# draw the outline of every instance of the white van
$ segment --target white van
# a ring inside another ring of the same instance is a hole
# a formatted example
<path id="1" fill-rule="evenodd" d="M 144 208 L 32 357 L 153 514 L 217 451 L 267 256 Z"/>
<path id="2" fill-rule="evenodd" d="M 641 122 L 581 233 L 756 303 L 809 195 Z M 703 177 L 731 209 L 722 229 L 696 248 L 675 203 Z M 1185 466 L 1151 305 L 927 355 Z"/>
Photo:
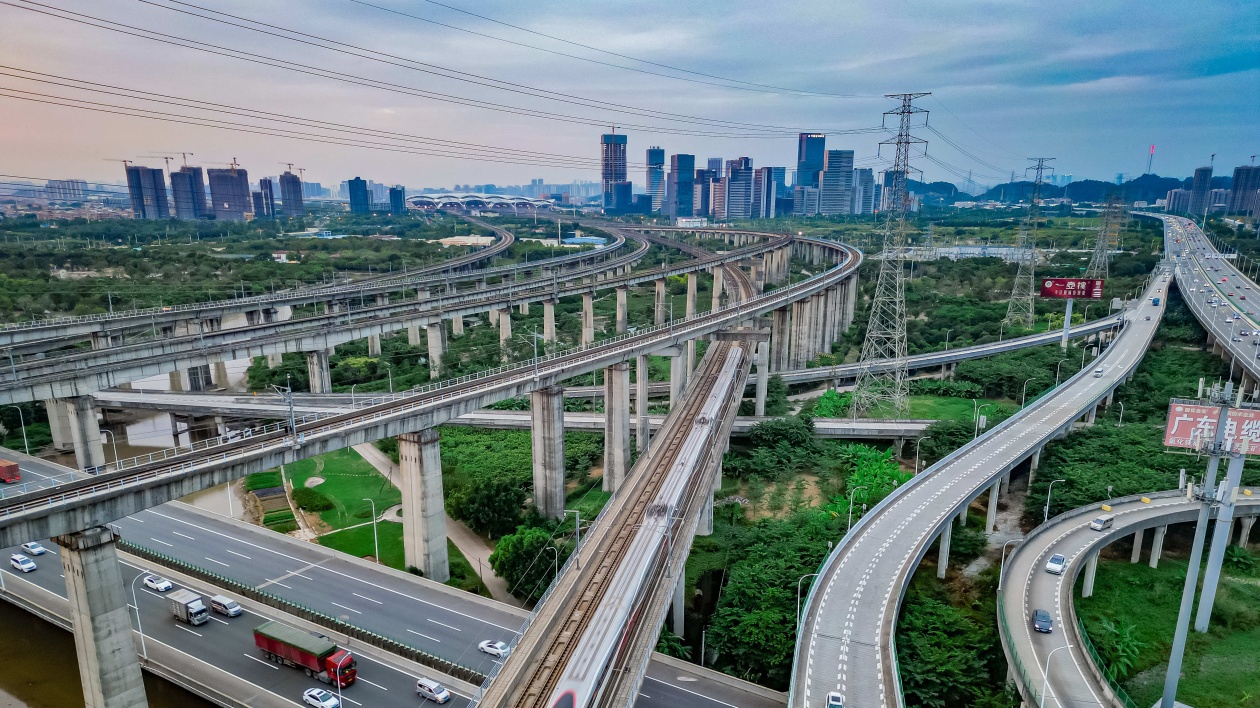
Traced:
<path id="1" fill-rule="evenodd" d="M 1102 531 L 1111 528 L 1114 523 L 1114 515 L 1110 514 L 1106 514 L 1095 518 L 1090 524 L 1090 529 L 1097 531 Z"/>
<path id="2" fill-rule="evenodd" d="M 1094 377 L 1096 378 L 1100 378 L 1103 376 L 1104 370 L 1103 368 L 1097 368 L 1094 372 Z"/>
<path id="3" fill-rule="evenodd" d="M 451 696 L 448 690 L 436 681 L 426 678 L 418 678 L 416 684 L 416 688 L 417 694 L 426 699 L 435 701 L 436 703 L 443 704 L 451 700 Z"/>
<path id="4" fill-rule="evenodd" d="M 222 595 L 215 595 L 210 600 L 211 610 L 229 617 L 235 617 L 240 615 L 243 611 L 239 604 L 232 600 Z"/>

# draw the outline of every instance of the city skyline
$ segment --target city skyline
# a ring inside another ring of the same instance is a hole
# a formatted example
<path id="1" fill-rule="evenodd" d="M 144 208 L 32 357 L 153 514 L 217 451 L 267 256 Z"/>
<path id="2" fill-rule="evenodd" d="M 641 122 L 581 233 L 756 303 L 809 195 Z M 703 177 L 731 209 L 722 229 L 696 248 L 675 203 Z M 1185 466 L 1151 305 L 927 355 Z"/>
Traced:
<path id="1" fill-rule="evenodd" d="M 332 0 L 296 7 L 227 2 L 213 8 L 412 60 L 636 109 L 791 129 L 750 139 L 668 133 L 719 130 L 607 108 L 583 109 L 484 87 L 466 79 L 455 81 L 299 45 L 157 7 L 103 4 L 90 10 L 104 18 L 420 88 L 542 111 L 566 112 L 609 123 L 582 125 L 463 106 L 324 79 L 131 37 L 13 8 L 2 11 L 12 40 L 9 62 L 23 69 L 350 125 L 570 157 L 570 164 L 509 164 L 326 145 L 56 107 L 7 97 L 0 147 L 13 174 L 118 182 L 117 170 L 105 161 L 189 150 L 207 170 L 237 158 L 263 175 L 279 171 L 266 166 L 297 159 L 312 181 L 333 182 L 369 170 L 386 182 L 412 184 L 599 180 L 599 164 L 589 145 L 620 120 L 660 125 L 661 131 L 628 127 L 631 181 L 640 184 L 644 149 L 659 145 L 667 154 L 748 155 L 759 165 L 795 165 L 796 132 L 817 130 L 860 156 L 874 156 L 881 133 L 842 135 L 832 131 L 875 127 L 888 104 L 881 94 L 910 85 L 934 92 L 923 104 L 932 112 L 932 125 L 967 153 L 925 131 L 935 157 L 989 185 L 1006 180 L 1028 154 L 1055 154 L 1065 173 L 1103 180 L 1144 172 L 1149 144 L 1157 145 L 1153 172 L 1186 176 L 1216 153 L 1218 166 L 1244 165 L 1258 149 L 1250 142 L 1257 109 L 1232 97 L 1260 74 L 1252 42 L 1256 24 L 1229 3 L 1184 3 L 1150 18 L 1078 3 L 1050 16 L 1013 6 L 995 15 L 973 5 L 942 11 L 928 4 L 880 15 L 852 7 L 840 14 L 824 3 L 802 3 L 773 16 L 738 7 L 715 24 L 708 9 L 654 4 L 649 12 L 492 3 L 479 13 L 577 42 L 597 31 L 607 50 L 697 72 L 690 75 L 549 40 L 433 5 L 390 8 L 509 40 L 639 69 L 631 71 L 520 47 L 376 9 Z M 102 101 L 98 96 L 7 77 L 6 86 Z M 705 75 L 840 96 L 801 95 L 713 79 Z M 936 164 L 925 163 L 925 179 L 963 181 Z M 888 51 L 884 39 L 897 23 L 904 33 L 903 50 Z M 775 40 L 774 50 L 731 49 L 757 46 L 753 38 Z M 837 51 L 827 39 L 838 34 L 852 39 Z M 1209 26 L 1222 42 L 1198 42 Z M 798 19 L 808 13 L 810 32 L 802 32 Z"/>

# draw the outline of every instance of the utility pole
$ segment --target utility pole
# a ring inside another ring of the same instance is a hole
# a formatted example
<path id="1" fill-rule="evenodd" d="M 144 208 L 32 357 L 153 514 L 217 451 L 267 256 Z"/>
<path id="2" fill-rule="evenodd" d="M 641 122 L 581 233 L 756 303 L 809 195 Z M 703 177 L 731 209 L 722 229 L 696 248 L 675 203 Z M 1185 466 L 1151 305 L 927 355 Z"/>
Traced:
<path id="1" fill-rule="evenodd" d="M 897 116 L 898 132 L 895 139 L 881 142 L 895 146 L 891 189 L 883 236 L 883 246 L 875 295 L 871 307 L 867 333 L 860 356 L 860 367 L 853 395 L 853 415 L 859 414 L 887 400 L 897 412 L 906 412 L 908 391 L 904 269 L 908 226 L 906 220 L 911 204 L 907 187 L 911 146 L 926 145 L 926 141 L 913 137 L 910 132 L 914 115 L 923 114 L 926 126 L 927 110 L 913 106 L 913 100 L 930 93 L 904 93 L 885 96 L 900 103 L 899 108 L 884 113 L 885 125 L 889 116 Z M 886 370 L 877 372 L 871 367 L 875 361 L 889 359 L 895 363 Z"/>
<path id="2" fill-rule="evenodd" d="M 1030 330 L 1033 326 L 1035 315 L 1034 287 L 1035 281 L 1036 235 L 1039 219 L 1039 209 L 1041 188 L 1045 172 L 1054 170 L 1046 164 L 1055 158 L 1028 158 L 1036 164 L 1025 169 L 1034 171 L 1034 179 L 1029 208 L 1024 221 L 1019 230 L 1017 246 L 1019 257 L 1017 276 L 1014 282 L 1005 322 L 1010 326 L 1019 326 Z"/>

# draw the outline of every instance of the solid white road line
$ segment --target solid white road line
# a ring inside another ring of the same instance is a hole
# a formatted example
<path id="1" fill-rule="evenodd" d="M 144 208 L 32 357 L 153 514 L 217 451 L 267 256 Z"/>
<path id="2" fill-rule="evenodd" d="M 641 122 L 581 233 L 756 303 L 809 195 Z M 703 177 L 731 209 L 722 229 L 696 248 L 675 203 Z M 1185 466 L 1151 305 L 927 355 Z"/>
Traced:
<path id="1" fill-rule="evenodd" d="M 335 606 L 340 607 L 349 611 L 354 612 L 357 614 L 362 614 L 362 612 L 358 610 L 349 607 L 335 602 L 329 603 Z"/>
<path id="2" fill-rule="evenodd" d="M 437 639 L 429 636 L 415 631 L 408 628 L 406 631 L 415 635 L 420 636 L 426 639 L 438 643 L 442 643 Z"/>

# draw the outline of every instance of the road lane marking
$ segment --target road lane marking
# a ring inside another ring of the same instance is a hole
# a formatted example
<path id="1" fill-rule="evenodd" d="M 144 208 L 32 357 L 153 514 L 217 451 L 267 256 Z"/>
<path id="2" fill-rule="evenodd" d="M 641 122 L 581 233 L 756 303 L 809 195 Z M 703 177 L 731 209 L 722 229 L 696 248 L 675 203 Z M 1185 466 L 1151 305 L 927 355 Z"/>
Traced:
<path id="1" fill-rule="evenodd" d="M 383 605 L 384 603 L 380 601 L 374 599 L 360 594 L 352 592 L 351 594 L 379 605 Z"/>
<path id="2" fill-rule="evenodd" d="M 462 631 L 462 629 L 449 625 L 442 623 L 432 619 L 428 619 L 427 621 L 447 628 L 456 631 Z"/>
<path id="3" fill-rule="evenodd" d="M 279 667 L 270 662 L 264 660 L 246 653 L 242 655 L 250 659 L 262 664 L 274 670 L 279 670 Z"/>
<path id="4" fill-rule="evenodd" d="M 740 708 L 737 706 L 705 695 L 682 687 L 673 685 L 666 681 L 649 676 L 645 676 L 645 680 L 651 680 L 671 687 L 675 689 L 720 705 L 732 708 Z"/>
<path id="5" fill-rule="evenodd" d="M 209 557 L 205 557 L 205 561 L 206 560 L 216 563 L 225 567 L 230 567 L 229 564 L 223 562 Z"/>
<path id="6" fill-rule="evenodd" d="M 252 560 L 252 558 L 243 554 L 233 551 L 229 549 L 225 549 L 227 552 L 245 559 L 248 560 Z"/>
<path id="7" fill-rule="evenodd" d="M 199 633 L 185 627 L 178 625 L 176 625 L 178 628 L 195 635 L 199 637 L 204 636 Z"/>
<path id="8" fill-rule="evenodd" d="M 169 547 L 174 547 L 173 544 L 154 538 L 151 537 L 152 542 L 153 541 Z"/>
<path id="9" fill-rule="evenodd" d="M 420 636 L 426 639 L 437 643 L 441 643 L 440 640 L 421 633 L 415 631 L 408 628 L 406 631 L 415 635 Z"/>
<path id="10" fill-rule="evenodd" d="M 267 579 L 265 583 L 259 586 L 260 588 L 269 585 L 276 585 L 288 589 L 292 589 L 291 586 L 286 585 L 276 580 Z"/>
<path id="11" fill-rule="evenodd" d="M 210 619 L 215 620 L 213 621 L 219 622 L 226 625 L 231 624 L 226 621 L 216 617 L 211 616 Z"/>
<path id="12" fill-rule="evenodd" d="M 362 612 L 358 610 L 349 607 L 335 602 L 331 602 L 332 605 L 348 610 L 357 614 L 362 614 Z"/>
<path id="13" fill-rule="evenodd" d="M 388 688 L 375 683 L 362 677 L 358 677 L 357 680 L 367 684 L 372 685 L 384 691 L 388 691 Z"/>
<path id="14" fill-rule="evenodd" d="M 196 539 L 192 537 L 182 533 L 176 531 L 172 531 L 173 534 L 182 537 L 186 539 L 195 541 Z"/>

